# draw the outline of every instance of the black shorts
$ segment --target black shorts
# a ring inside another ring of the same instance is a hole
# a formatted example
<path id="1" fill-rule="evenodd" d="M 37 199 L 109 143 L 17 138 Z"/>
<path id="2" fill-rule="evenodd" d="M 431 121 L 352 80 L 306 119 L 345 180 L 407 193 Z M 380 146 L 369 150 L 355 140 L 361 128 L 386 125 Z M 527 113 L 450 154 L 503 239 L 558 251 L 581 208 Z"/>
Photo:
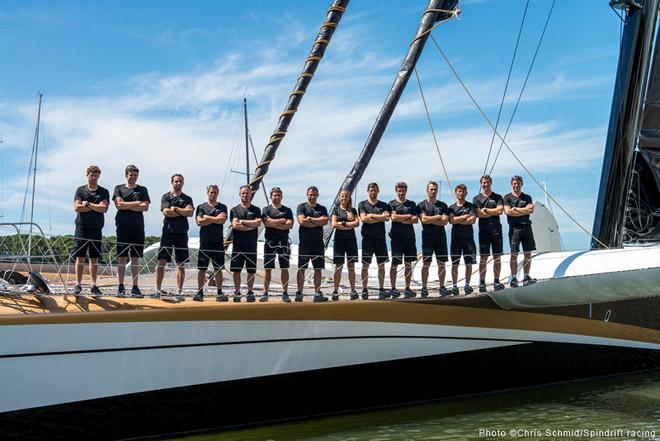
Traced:
<path id="1" fill-rule="evenodd" d="M 101 257 L 102 243 L 102 229 L 91 228 L 85 228 L 77 226 L 75 232 L 75 246 L 73 254 L 73 257 L 82 257 L 89 256 L 89 258 L 97 258 Z"/>
<path id="2" fill-rule="evenodd" d="M 430 236 L 422 236 L 422 245 L 423 261 L 428 263 L 432 262 L 433 255 L 435 254 L 437 262 L 448 262 L 448 255 L 446 235 L 443 229 L 442 233 Z"/>
<path id="3" fill-rule="evenodd" d="M 224 246 L 222 242 L 202 242 L 198 253 L 197 266 L 198 270 L 207 270 L 211 262 L 216 271 L 225 266 L 225 257 Z"/>
<path id="4" fill-rule="evenodd" d="M 182 233 L 178 234 L 172 233 L 163 233 L 160 243 L 158 254 L 158 260 L 163 260 L 169 263 L 172 259 L 172 254 L 174 254 L 174 259 L 176 263 L 183 263 L 189 258 L 188 241 L 188 237 L 187 233 Z"/>
<path id="5" fill-rule="evenodd" d="M 472 264 L 476 263 L 476 246 L 473 237 L 452 237 L 451 242 L 451 246 L 450 248 L 452 265 L 458 265 L 460 262 L 461 256 L 463 256 L 465 264 Z"/>
<path id="6" fill-rule="evenodd" d="M 417 251 L 414 237 L 405 238 L 401 238 L 394 236 L 396 237 L 391 237 L 392 263 L 394 265 L 400 265 L 403 261 L 408 262 L 413 262 L 417 260 Z"/>
<path id="7" fill-rule="evenodd" d="M 230 272 L 241 272 L 244 267 L 248 273 L 256 273 L 257 251 L 257 243 L 255 239 L 254 243 L 240 243 L 234 242 L 233 245 L 232 254 L 230 264 Z"/>
<path id="8" fill-rule="evenodd" d="M 117 226 L 117 243 L 116 248 L 118 257 L 125 257 L 129 256 L 134 257 L 143 257 L 144 244 L 145 236 L 144 229 L 140 228 L 131 228 L 123 226 Z"/>
<path id="9" fill-rule="evenodd" d="M 266 240 L 264 246 L 264 269 L 271 269 L 275 268 L 275 264 L 276 256 L 279 263 L 279 267 L 282 269 L 288 269 L 290 266 L 290 247 L 288 238 L 284 239 L 276 240 Z"/>
<path id="10" fill-rule="evenodd" d="M 479 230 L 479 253 L 483 256 L 487 256 L 491 254 L 492 249 L 492 256 L 500 256 L 503 252 L 503 241 L 501 227 L 499 230 L 491 229 L 487 229 Z"/>
<path id="11" fill-rule="evenodd" d="M 340 238 L 338 239 L 335 237 L 333 249 L 333 264 L 338 265 L 342 265 L 346 261 L 349 263 L 353 263 L 358 261 L 358 251 L 356 237 L 344 238 Z"/>
<path id="12" fill-rule="evenodd" d="M 307 268 L 310 259 L 314 269 L 325 269 L 324 248 L 323 239 L 317 240 L 311 240 L 307 239 L 300 242 L 299 246 L 298 265 L 299 268 Z"/>
<path id="13" fill-rule="evenodd" d="M 363 264 L 369 265 L 371 262 L 374 255 L 376 256 L 376 260 L 378 264 L 384 263 L 389 261 L 389 257 L 385 237 L 381 238 L 372 238 L 362 236 L 362 260 Z"/>
<path id="14" fill-rule="evenodd" d="M 520 244 L 522 244 L 523 251 L 532 251 L 536 250 L 535 242 L 532 230 L 531 223 L 517 226 L 510 225 L 509 230 L 509 235 L 510 247 L 512 252 L 518 253 L 520 249 Z"/>

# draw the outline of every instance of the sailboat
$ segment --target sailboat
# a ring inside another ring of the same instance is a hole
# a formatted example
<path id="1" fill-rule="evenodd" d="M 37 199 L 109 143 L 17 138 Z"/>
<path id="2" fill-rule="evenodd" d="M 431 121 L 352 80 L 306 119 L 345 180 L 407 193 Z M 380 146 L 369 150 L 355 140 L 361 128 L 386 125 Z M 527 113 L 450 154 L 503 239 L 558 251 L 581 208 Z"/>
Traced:
<path id="1" fill-rule="evenodd" d="M 654 117 L 657 86 L 660 82 L 660 55 L 655 50 L 658 0 L 620 2 L 626 17 L 622 53 L 603 170 L 603 190 L 613 198 L 612 186 L 621 190 L 616 203 L 601 196 L 594 232 L 598 245 L 587 251 L 546 253 L 534 263 L 542 282 L 477 296 L 349 302 L 286 304 L 171 304 L 149 299 L 99 299 L 76 302 L 72 313 L 70 298 L 39 296 L 0 301 L 0 432 L 4 438 L 20 436 L 110 439 L 181 432 L 281 420 L 564 381 L 660 367 L 660 251 L 657 216 L 644 224 L 644 231 L 630 230 L 635 221 L 628 221 L 630 198 L 641 201 L 639 207 L 658 206 L 657 144 L 652 143 L 660 125 Z M 372 156 L 433 27 L 459 13 L 457 0 L 430 0 L 390 92 L 359 157 L 342 186 L 353 190 Z M 349 0 L 334 0 L 294 90 L 249 184 L 255 192 L 259 188 Z M 625 241 L 641 237 L 645 240 L 624 246 Z"/>

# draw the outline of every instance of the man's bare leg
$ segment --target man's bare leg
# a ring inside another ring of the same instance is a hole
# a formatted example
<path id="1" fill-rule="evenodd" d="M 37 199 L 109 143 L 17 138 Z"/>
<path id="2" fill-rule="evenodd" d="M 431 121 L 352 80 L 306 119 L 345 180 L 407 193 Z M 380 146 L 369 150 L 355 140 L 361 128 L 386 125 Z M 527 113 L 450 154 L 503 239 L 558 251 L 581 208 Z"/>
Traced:
<path id="1" fill-rule="evenodd" d="M 139 276 L 139 258 L 136 256 L 132 256 L 130 257 L 131 265 L 131 270 L 132 282 L 133 286 L 138 286 Z"/>
<path id="2" fill-rule="evenodd" d="M 123 287 L 124 283 L 125 275 L 127 258 L 124 256 L 120 257 L 118 257 L 118 265 L 117 270 L 118 280 L 118 284 Z"/>
<path id="3" fill-rule="evenodd" d="M 76 279 L 77 285 L 81 285 L 83 276 L 84 268 L 84 256 L 77 256 L 75 262 L 75 269 Z"/>
<path id="4" fill-rule="evenodd" d="M 179 294 L 181 294 L 185 278 L 185 268 L 183 263 L 177 263 L 176 273 L 177 289 Z"/>
<path id="5" fill-rule="evenodd" d="M 202 290 L 204 287 L 206 279 L 206 270 L 204 269 L 199 269 L 198 271 L 197 278 L 197 282 L 198 290 Z"/>
<path id="6" fill-rule="evenodd" d="M 314 287 L 315 291 L 319 291 L 321 286 L 321 284 L 322 274 L 321 269 L 314 269 L 314 277 L 313 275 L 314 283 Z"/>
<path id="7" fill-rule="evenodd" d="M 288 268 L 285 268 L 280 270 L 281 278 L 281 282 L 284 294 L 288 292 L 289 278 L 289 272 Z"/>
<path id="8" fill-rule="evenodd" d="M 355 290 L 356 284 L 356 280 L 355 263 L 353 262 L 348 262 L 347 264 L 348 272 L 349 284 L 351 288 L 351 290 Z"/>
<path id="9" fill-rule="evenodd" d="M 272 275 L 272 269 L 268 268 L 264 269 L 264 275 L 263 280 L 264 294 L 268 293 L 271 281 Z"/>
<path id="10" fill-rule="evenodd" d="M 160 259 L 157 266 L 156 271 L 156 288 L 159 292 L 160 291 L 162 286 L 162 282 L 164 278 L 164 271 L 166 263 L 166 260 L 162 259 Z"/>
<path id="11" fill-rule="evenodd" d="M 98 271 L 98 258 L 89 258 L 89 268 L 92 281 L 92 285 L 96 285 L 97 281 Z"/>
<path id="12" fill-rule="evenodd" d="M 303 268 L 299 268 L 296 275 L 297 283 L 297 289 L 298 293 L 303 293 L 304 285 L 305 273 L 305 269 Z"/>
<path id="13" fill-rule="evenodd" d="M 405 269 L 404 273 L 405 285 L 405 289 L 408 290 L 410 289 L 411 280 L 412 276 L 412 263 L 410 262 L 405 262 L 404 265 L 404 269 Z"/>

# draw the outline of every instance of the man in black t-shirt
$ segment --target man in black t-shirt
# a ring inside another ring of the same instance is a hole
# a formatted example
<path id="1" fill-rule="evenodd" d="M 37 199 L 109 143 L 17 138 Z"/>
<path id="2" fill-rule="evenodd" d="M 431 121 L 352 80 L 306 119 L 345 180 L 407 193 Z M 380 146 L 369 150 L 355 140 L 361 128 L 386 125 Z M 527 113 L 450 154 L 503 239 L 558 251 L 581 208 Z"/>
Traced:
<path id="1" fill-rule="evenodd" d="M 432 262 L 433 256 L 435 254 L 438 267 L 439 295 L 443 297 L 449 294 L 445 286 L 445 263 L 448 259 L 447 244 L 446 235 L 444 226 L 448 224 L 448 206 L 444 202 L 437 200 L 438 188 L 438 184 L 434 181 L 430 181 L 427 185 L 427 198 L 418 204 L 419 217 L 422 224 L 422 249 L 423 255 L 422 282 L 421 297 L 428 297 L 428 290 L 427 285 L 429 274 L 429 269 Z"/>
<path id="2" fill-rule="evenodd" d="M 463 256 L 465 267 L 465 283 L 464 292 L 467 295 L 473 292 L 470 282 L 472 271 L 472 265 L 476 260 L 476 247 L 473 235 L 473 225 L 476 221 L 476 213 L 475 206 L 465 199 L 468 193 L 467 188 L 464 184 L 460 184 L 455 187 L 455 194 L 456 202 L 448 207 L 449 221 L 452 225 L 450 250 L 452 263 L 452 280 L 453 284 L 452 295 L 459 295 L 459 291 L 457 286 L 458 272 L 458 267 L 460 262 L 461 256 Z"/>
<path id="3" fill-rule="evenodd" d="M 143 213 L 149 209 L 150 199 L 147 188 L 136 184 L 139 174 L 139 169 L 134 165 L 128 165 L 125 170 L 126 183 L 115 186 L 113 197 L 114 204 L 118 211 L 115 217 L 117 236 L 118 278 L 119 285 L 118 290 L 118 296 L 123 298 L 126 294 L 124 284 L 127 257 L 130 257 L 132 281 L 131 296 L 138 298 L 144 297 L 139 289 L 138 284 L 139 271 L 138 260 L 143 254 L 145 235 Z"/>
<path id="4" fill-rule="evenodd" d="M 256 206 L 251 204 L 253 194 L 249 186 L 242 186 L 239 191 L 240 204 L 232 208 L 230 212 L 230 219 L 232 223 L 233 245 L 230 267 L 232 273 L 235 290 L 233 298 L 233 302 L 240 302 L 241 298 L 240 288 L 241 284 L 241 272 L 244 266 L 247 272 L 247 286 L 248 290 L 246 298 L 247 302 L 255 302 L 255 297 L 253 290 L 254 280 L 256 272 L 257 252 L 258 228 L 261 224 L 261 210 Z"/>
<path id="5" fill-rule="evenodd" d="M 227 219 L 227 207 L 218 201 L 219 189 L 217 185 L 213 184 L 207 187 L 207 202 L 202 203 L 196 208 L 195 219 L 200 228 L 200 243 L 197 262 L 198 274 L 198 291 L 193 298 L 194 301 L 203 301 L 204 295 L 204 286 L 206 279 L 206 273 L 210 263 L 212 263 L 217 291 L 216 302 L 228 301 L 222 290 L 223 280 L 222 270 L 225 263 L 225 256 L 223 240 L 223 225 Z"/>
<path id="6" fill-rule="evenodd" d="M 291 209 L 282 204 L 282 190 L 278 187 L 273 187 L 270 192 L 271 204 L 263 208 L 262 213 L 262 218 L 265 225 L 264 263 L 264 292 L 259 301 L 267 301 L 272 274 L 272 270 L 275 266 L 276 257 L 278 258 L 281 276 L 280 277 L 283 290 L 282 297 L 282 301 L 289 303 L 291 301 L 288 294 L 290 254 L 289 232 L 293 226 L 293 214 Z"/>
<path id="7" fill-rule="evenodd" d="M 89 255 L 89 270 L 92 281 L 90 292 L 93 296 L 103 295 L 96 284 L 98 271 L 98 259 L 101 255 L 102 229 L 104 225 L 104 215 L 107 211 L 110 199 L 108 190 L 98 185 L 101 170 L 96 165 L 91 165 L 86 169 L 87 184 L 80 187 L 76 190 L 74 197 L 74 210 L 77 214 L 75 222 L 75 249 L 73 253 L 75 260 L 76 283 L 73 294 L 78 295 L 83 291 L 81 287 L 85 257 Z"/>
<path id="8" fill-rule="evenodd" d="M 479 288 L 479 292 L 486 292 L 486 285 L 487 263 L 492 249 L 493 261 L 494 282 L 493 286 L 496 291 L 504 288 L 499 279 L 501 268 L 501 256 L 503 251 L 502 228 L 500 221 L 500 216 L 504 211 L 502 195 L 492 192 L 492 178 L 488 175 L 483 175 L 480 181 L 482 192 L 473 198 L 473 200 L 479 220 L 479 251 L 480 255 L 479 266 L 480 281 Z"/>
<path id="9" fill-rule="evenodd" d="M 385 270 L 385 264 L 389 259 L 386 240 L 385 222 L 390 220 L 391 207 L 386 203 L 378 200 L 379 188 L 378 183 L 372 182 L 367 187 L 368 199 L 358 203 L 358 211 L 362 224 L 361 234 L 362 250 L 362 269 L 361 273 L 362 281 L 362 299 L 368 299 L 368 273 L 372 258 L 375 255 L 378 267 L 379 299 L 384 299 L 388 297 L 388 294 L 384 288 Z"/>
<path id="10" fill-rule="evenodd" d="M 315 291 L 314 302 L 323 302 L 328 300 L 320 290 L 322 271 L 325 266 L 324 253 L 323 228 L 328 222 L 328 213 L 325 207 L 317 203 L 318 195 L 318 189 L 314 186 L 310 186 L 307 190 L 307 202 L 297 205 L 297 219 L 300 225 L 299 232 L 299 248 L 297 282 L 297 289 L 295 301 L 299 302 L 303 301 L 303 295 L 305 272 L 310 260 L 314 269 L 314 287 Z"/>
<path id="11" fill-rule="evenodd" d="M 395 186 L 397 198 L 389 202 L 391 213 L 392 225 L 389 233 L 391 240 L 392 262 L 390 270 L 391 295 L 394 298 L 401 296 L 396 287 L 398 265 L 404 261 L 405 269 L 404 275 L 405 283 L 405 289 L 404 293 L 405 297 L 414 297 L 414 292 L 410 289 L 410 285 L 412 276 L 412 262 L 416 262 L 417 254 L 414 229 L 413 225 L 418 222 L 418 209 L 416 203 L 406 199 L 407 191 L 407 184 L 404 182 L 398 182 Z"/>
<path id="12" fill-rule="evenodd" d="M 522 177 L 515 175 L 511 180 L 512 192 L 504 196 L 504 208 L 509 226 L 509 236 L 511 252 L 511 256 L 510 265 L 512 277 L 510 283 L 511 287 L 518 287 L 517 273 L 518 269 L 517 259 L 521 243 L 524 254 L 524 260 L 523 264 L 524 276 L 523 285 L 526 286 L 535 283 L 536 279 L 531 278 L 529 274 L 531 269 L 532 251 L 536 250 L 535 242 L 531 225 L 530 215 L 534 210 L 534 206 L 532 197 L 522 192 L 523 181 Z"/>
<path id="13" fill-rule="evenodd" d="M 163 295 L 168 295 L 161 288 L 164 275 L 164 269 L 167 262 L 171 261 L 173 253 L 176 264 L 176 280 L 179 300 L 183 300 L 182 291 L 185 278 L 185 271 L 184 264 L 189 259 L 188 240 L 188 233 L 189 226 L 187 218 L 194 214 L 194 207 L 192 198 L 181 191 L 184 184 L 184 177 L 180 174 L 174 174 L 171 178 L 172 191 L 163 194 L 161 201 L 161 211 L 164 216 L 162 233 L 158 255 L 158 262 L 156 274 L 156 292 L 151 298 L 159 298 Z"/>

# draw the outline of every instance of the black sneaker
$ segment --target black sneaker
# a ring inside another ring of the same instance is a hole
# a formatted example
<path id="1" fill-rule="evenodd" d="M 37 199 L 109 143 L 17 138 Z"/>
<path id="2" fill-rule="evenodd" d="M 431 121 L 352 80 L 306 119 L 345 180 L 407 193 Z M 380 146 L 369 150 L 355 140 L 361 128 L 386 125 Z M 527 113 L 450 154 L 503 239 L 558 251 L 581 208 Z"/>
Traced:
<path id="1" fill-rule="evenodd" d="M 516 277 L 513 277 L 510 282 L 510 287 L 514 288 L 518 287 L 518 282 Z"/>
<path id="2" fill-rule="evenodd" d="M 264 293 L 260 296 L 259 301 L 260 302 L 268 302 L 269 298 L 269 297 L 268 293 Z"/>
<path id="3" fill-rule="evenodd" d="M 150 298 L 155 299 L 160 299 L 161 297 L 161 295 L 167 295 L 160 289 L 156 289 L 156 291 L 149 296 Z"/>
<path id="4" fill-rule="evenodd" d="M 328 298 L 324 296 L 322 292 L 319 290 L 320 291 L 316 291 L 313 301 L 316 302 L 327 302 L 328 300 Z"/>
<path id="5" fill-rule="evenodd" d="M 485 282 L 484 284 L 483 282 L 479 284 L 479 292 L 481 293 L 485 293 L 487 292 L 487 288 Z"/>
<path id="6" fill-rule="evenodd" d="M 193 301 L 202 302 L 204 298 L 204 295 L 203 290 L 199 290 L 193 297 L 192 299 Z"/>
<path id="7" fill-rule="evenodd" d="M 131 290 L 131 297 L 136 298 L 144 298 L 144 296 L 140 290 L 138 286 L 133 286 Z"/>
<path id="8" fill-rule="evenodd" d="M 299 292 L 301 291 L 296 291 L 295 296 L 295 302 L 303 302 L 304 298 L 303 293 Z"/>
<path id="9" fill-rule="evenodd" d="M 389 292 L 389 296 L 394 299 L 400 297 L 401 294 L 400 293 L 397 289 L 391 289 Z"/>
<path id="10" fill-rule="evenodd" d="M 457 296 L 460 294 L 459 289 L 457 286 L 453 286 L 451 290 L 452 295 Z"/>
<path id="11" fill-rule="evenodd" d="M 362 300 L 368 300 L 369 296 L 369 292 L 368 289 L 363 289 L 361 295 Z"/>
<path id="12" fill-rule="evenodd" d="M 429 294 L 428 289 L 426 287 L 422 287 L 420 291 L 420 294 L 422 298 L 427 298 Z"/>
<path id="13" fill-rule="evenodd" d="M 464 287 L 464 291 L 465 295 L 468 295 L 473 293 L 473 288 L 469 285 L 466 284 Z"/>
<path id="14" fill-rule="evenodd" d="M 78 284 L 74 286 L 73 291 L 74 295 L 76 296 L 80 296 L 82 292 L 82 288 L 81 285 Z"/>
<path id="15" fill-rule="evenodd" d="M 383 288 L 380 288 L 379 290 L 379 294 L 378 298 L 379 300 L 383 300 L 389 298 L 389 292 Z"/>
<path id="16" fill-rule="evenodd" d="M 523 281 L 523 286 L 528 286 L 536 283 L 537 281 L 536 279 L 532 278 L 529 276 L 525 276 L 524 280 Z"/>
<path id="17" fill-rule="evenodd" d="M 233 302 L 237 303 L 241 302 L 241 295 L 240 291 L 235 291 L 234 295 L 233 296 Z"/>
<path id="18" fill-rule="evenodd" d="M 255 302 L 256 298 L 254 293 L 252 291 L 248 291 L 246 296 L 246 300 L 248 303 Z"/>
<path id="19" fill-rule="evenodd" d="M 404 291 L 404 298 L 412 298 L 416 297 L 416 293 L 409 288 L 406 288 Z"/>
<path id="20" fill-rule="evenodd" d="M 184 295 L 180 292 L 175 296 L 175 300 L 179 302 L 184 302 L 186 300 Z"/>
<path id="21" fill-rule="evenodd" d="M 359 299 L 359 295 L 356 290 L 352 290 L 350 294 L 350 300 L 355 300 Z"/>
<path id="22" fill-rule="evenodd" d="M 337 291 L 333 291 L 332 296 L 332 301 L 338 301 L 339 299 L 339 293 L 338 295 Z"/>
<path id="23" fill-rule="evenodd" d="M 505 285 L 504 285 L 498 281 L 496 281 L 493 285 L 494 290 L 497 291 L 504 289 L 505 289 Z"/>
<path id="24" fill-rule="evenodd" d="M 445 297 L 449 295 L 449 290 L 445 287 L 443 286 L 439 288 L 439 297 Z"/>
<path id="25" fill-rule="evenodd" d="M 216 302 L 228 302 L 228 296 L 221 292 L 217 294 L 216 298 Z"/>
<path id="26" fill-rule="evenodd" d="M 291 300 L 287 292 L 284 292 L 281 298 L 283 302 L 287 303 L 291 303 Z"/>
<path id="27" fill-rule="evenodd" d="M 125 298 L 126 296 L 126 290 L 124 286 L 125 285 L 119 285 L 118 288 L 117 293 L 117 297 L 121 298 Z"/>
<path id="28" fill-rule="evenodd" d="M 90 287 L 90 292 L 91 296 L 95 297 L 99 297 L 103 296 L 103 294 L 100 290 L 97 285 L 92 285 L 91 289 Z"/>

